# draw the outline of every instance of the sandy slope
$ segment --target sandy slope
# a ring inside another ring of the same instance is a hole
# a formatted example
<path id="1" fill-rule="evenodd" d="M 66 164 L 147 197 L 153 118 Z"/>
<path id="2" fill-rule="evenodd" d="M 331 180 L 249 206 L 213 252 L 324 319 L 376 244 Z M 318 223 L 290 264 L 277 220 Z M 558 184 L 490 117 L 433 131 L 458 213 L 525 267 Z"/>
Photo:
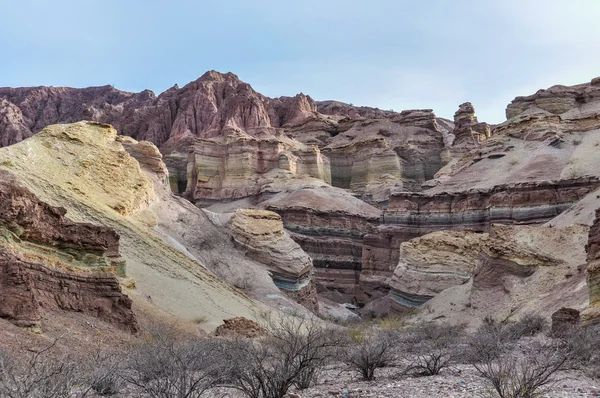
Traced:
<path id="1" fill-rule="evenodd" d="M 106 225 L 116 230 L 121 237 L 121 253 L 127 262 L 127 274 L 135 279 L 137 289 L 126 292 L 131 295 L 143 297 L 168 313 L 187 319 L 202 319 L 201 327 L 208 331 L 220 324 L 222 319 L 238 316 L 259 320 L 270 312 L 269 308 L 253 299 L 243 292 L 228 285 L 201 264 L 209 258 L 206 247 L 200 241 L 197 249 L 188 252 L 173 242 L 174 236 L 183 236 L 173 226 L 173 217 L 188 219 L 191 223 L 181 227 L 191 231 L 204 231 L 205 236 L 211 236 L 214 242 L 223 241 L 201 211 L 166 192 L 155 193 L 152 181 L 141 170 L 136 160 L 130 157 L 116 139 L 116 131 L 110 126 L 81 122 L 75 124 L 50 126 L 32 138 L 10 147 L 0 149 L 0 167 L 16 174 L 22 184 L 48 203 L 66 208 L 68 217 L 74 220 Z M 218 257 L 220 262 L 239 261 L 239 257 L 224 255 L 232 247 L 213 248 L 223 254 Z"/>

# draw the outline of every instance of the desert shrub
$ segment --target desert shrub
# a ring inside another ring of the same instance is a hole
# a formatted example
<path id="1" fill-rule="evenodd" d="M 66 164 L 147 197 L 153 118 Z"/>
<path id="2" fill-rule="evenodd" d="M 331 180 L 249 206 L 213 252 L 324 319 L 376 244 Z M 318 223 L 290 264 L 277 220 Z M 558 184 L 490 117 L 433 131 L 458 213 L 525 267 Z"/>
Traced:
<path id="1" fill-rule="evenodd" d="M 393 315 L 391 315 L 383 318 L 379 320 L 379 324 L 381 328 L 381 329 L 388 330 L 399 330 L 403 328 L 404 326 L 404 322 L 401 317 Z"/>
<path id="2" fill-rule="evenodd" d="M 535 315 L 526 315 L 518 321 L 513 323 L 505 322 L 497 322 L 490 318 L 486 318 L 482 324 L 467 340 L 467 348 L 464 355 L 469 363 L 491 360 L 497 358 L 502 354 L 513 349 L 517 341 L 524 337 L 532 337 L 542 332 L 547 326 L 547 321 L 542 317 Z"/>
<path id="3" fill-rule="evenodd" d="M 127 360 L 123 374 L 125 380 L 150 397 L 159 398 L 184 397 L 189 398 L 195 398 L 203 396 L 205 392 L 216 384 L 219 379 L 219 364 L 216 360 L 217 347 L 214 341 L 209 339 L 196 339 L 173 335 L 171 331 L 159 328 L 148 331 L 147 335 L 139 342 L 130 347 Z"/>
<path id="4" fill-rule="evenodd" d="M 341 349 L 340 356 L 341 360 L 354 371 L 358 372 L 364 380 L 373 380 L 377 369 L 386 367 L 392 365 L 397 358 L 396 352 L 397 344 L 397 337 L 395 333 L 389 331 L 373 329 L 354 329 L 349 332 L 347 341 Z"/>
<path id="5" fill-rule="evenodd" d="M 508 325 L 508 332 L 510 336 L 513 340 L 517 340 L 523 337 L 531 337 L 536 335 L 542 332 L 547 328 L 548 324 L 547 320 L 543 317 L 538 315 L 531 314 L 527 314 L 519 320 L 514 323 Z"/>
<path id="6" fill-rule="evenodd" d="M 462 346 L 465 334 L 465 325 L 454 325 L 439 323 L 429 323 L 410 328 L 406 331 L 402 339 L 402 346 L 405 354 L 405 358 L 409 363 L 407 371 L 425 376 L 436 375 L 446 368 L 457 362 L 461 357 L 463 348 Z"/>
<path id="7" fill-rule="evenodd" d="M 531 345 L 528 349 L 519 352 L 514 350 L 494 358 L 488 358 L 472 364 L 478 373 L 490 386 L 499 398 L 531 398 L 540 396 L 544 389 L 551 386 L 555 381 L 554 376 L 557 371 L 563 369 L 568 359 L 568 353 L 561 344 L 544 344 L 539 343 Z"/>
<path id="8" fill-rule="evenodd" d="M 0 396 L 9 398 L 66 397 L 70 395 L 77 383 L 77 365 L 75 360 L 68 355 L 60 352 L 56 347 L 58 339 L 40 349 L 28 347 L 19 347 L 22 354 L 17 358 L 4 351 L 0 353 Z"/>
<path id="9" fill-rule="evenodd" d="M 98 350 L 89 356 L 86 362 L 81 364 L 84 372 L 81 382 L 87 389 L 80 395 L 84 396 L 93 391 L 96 395 L 105 396 L 110 396 L 118 394 L 125 388 L 126 382 L 122 375 L 123 370 L 122 362 L 119 358 L 119 353 L 99 350 Z"/>
<path id="10" fill-rule="evenodd" d="M 583 327 L 575 327 L 560 340 L 568 351 L 569 355 L 568 364 L 570 368 L 582 370 L 587 376 L 596 379 L 600 378 L 600 325 L 592 325 Z"/>
<path id="11" fill-rule="evenodd" d="M 247 339 L 223 340 L 219 353 L 220 361 L 224 364 L 221 368 L 223 379 L 220 384 L 223 387 L 232 388 L 240 391 L 250 398 L 282 398 L 294 384 L 303 387 L 309 386 L 314 382 L 319 370 L 323 367 L 332 356 L 333 350 L 339 343 L 338 333 L 332 332 L 316 321 L 290 317 L 286 317 L 276 322 L 271 322 L 265 337 L 253 340 Z"/>

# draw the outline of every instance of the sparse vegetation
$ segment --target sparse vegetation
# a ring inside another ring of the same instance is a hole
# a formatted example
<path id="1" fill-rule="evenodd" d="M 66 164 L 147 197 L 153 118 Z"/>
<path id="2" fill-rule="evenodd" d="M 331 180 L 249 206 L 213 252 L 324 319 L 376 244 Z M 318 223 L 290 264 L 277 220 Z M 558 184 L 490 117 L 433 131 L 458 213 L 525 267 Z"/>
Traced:
<path id="1" fill-rule="evenodd" d="M 333 349 L 339 345 L 338 333 L 334 333 L 315 321 L 309 320 L 300 320 L 296 318 L 284 318 L 280 321 L 271 323 L 266 337 L 260 340 L 239 339 L 222 343 L 218 356 L 222 364 L 221 370 L 223 378 L 219 385 L 238 390 L 250 398 L 282 398 L 295 383 L 300 387 L 307 387 L 313 383 L 319 370 L 326 362 L 332 358 Z"/>
<path id="2" fill-rule="evenodd" d="M 488 317 L 474 333 L 468 333 L 463 325 L 432 323 L 404 327 L 401 318 L 392 316 L 354 328 L 330 329 L 320 321 L 289 316 L 273 321 L 268 319 L 265 337 L 249 338 L 203 338 L 187 335 L 170 327 L 150 328 L 135 341 L 116 351 L 97 350 L 82 359 L 67 355 L 53 344 L 41 349 L 24 348 L 25 356 L 22 360 L 0 350 L 0 396 L 12 398 L 68 396 L 79 398 L 98 396 L 180 397 L 201 398 L 219 392 L 219 397 L 232 388 L 248 398 L 283 398 L 294 389 L 301 390 L 319 385 L 323 371 L 337 369 L 341 364 L 367 381 L 375 380 L 378 370 L 387 367 L 399 367 L 407 374 L 422 376 L 444 374 L 444 370 L 456 366 L 468 367 L 483 379 L 494 396 L 502 398 L 536 398 L 559 380 L 557 372 L 568 369 L 582 371 L 594 379 L 600 375 L 600 326 L 575 327 L 561 339 L 540 336 L 547 328 L 547 320 L 537 315 L 527 315 L 515 322 L 498 322 Z"/>
<path id="3" fill-rule="evenodd" d="M 218 355 L 217 346 L 213 340 L 207 339 L 190 339 L 176 336 L 169 330 L 157 328 L 148 332 L 141 342 L 132 346 L 128 353 L 123 378 L 139 390 L 151 397 L 159 398 L 182 397 L 197 398 L 202 397 L 207 390 L 215 385 L 220 380 L 222 363 L 218 361 Z"/>
<path id="4" fill-rule="evenodd" d="M 557 371 L 563 368 L 568 358 L 568 352 L 558 345 L 550 344 L 537 344 L 525 351 L 519 352 L 515 350 L 501 355 L 496 358 L 486 358 L 479 362 L 474 362 L 473 365 L 479 375 L 487 381 L 500 398 L 532 398 L 540 396 L 543 389 L 551 385 L 556 381 L 553 376 Z"/>
<path id="5" fill-rule="evenodd" d="M 405 352 L 405 357 L 410 364 L 406 372 L 411 372 L 426 376 L 436 375 L 458 361 L 465 329 L 465 325 L 436 324 L 433 323 L 411 328 L 407 333 L 403 343 L 403 348 Z"/>
<path id="6" fill-rule="evenodd" d="M 340 358 L 350 369 L 359 373 L 363 379 L 368 381 L 373 380 L 377 369 L 389 366 L 397 359 L 396 346 L 397 348 L 397 337 L 395 333 L 388 331 L 384 331 L 370 328 L 368 329 L 352 329 L 347 342 L 341 349 Z"/>
<path id="7" fill-rule="evenodd" d="M 568 170 L 567 175 L 570 178 L 577 178 L 581 176 L 582 174 L 580 169 L 576 166 L 572 167 Z"/>
<path id="8" fill-rule="evenodd" d="M 0 353 L 0 396 L 10 398 L 51 397 L 65 397 L 70 395 L 77 383 L 76 364 L 74 359 L 68 355 L 57 351 L 58 338 L 45 347 L 37 349 L 21 347 L 22 357 L 17 358 L 4 351 Z"/>

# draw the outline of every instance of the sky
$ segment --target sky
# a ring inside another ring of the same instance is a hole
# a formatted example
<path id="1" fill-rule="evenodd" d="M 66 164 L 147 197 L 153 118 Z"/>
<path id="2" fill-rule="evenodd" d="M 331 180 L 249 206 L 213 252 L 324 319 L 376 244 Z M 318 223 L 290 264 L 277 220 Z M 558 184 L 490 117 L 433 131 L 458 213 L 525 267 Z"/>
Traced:
<path id="1" fill-rule="evenodd" d="M 532 94 L 539 89 L 558 84 L 570 85 L 586 82 L 600 74 L 600 0 L 362 0 L 161 0 L 0 0 L 0 86 L 62 86 L 81 87 L 110 84 L 124 91 L 151 90 L 158 94 L 175 84 L 184 85 L 210 70 L 235 73 L 259 92 L 270 97 L 289 96 L 302 92 L 318 100 L 333 99 L 349 103 L 396 110 L 431 108 L 438 116 L 451 118 L 461 102 L 472 101 L 480 121 L 495 123 L 504 122 L 506 105 L 516 96 Z"/>

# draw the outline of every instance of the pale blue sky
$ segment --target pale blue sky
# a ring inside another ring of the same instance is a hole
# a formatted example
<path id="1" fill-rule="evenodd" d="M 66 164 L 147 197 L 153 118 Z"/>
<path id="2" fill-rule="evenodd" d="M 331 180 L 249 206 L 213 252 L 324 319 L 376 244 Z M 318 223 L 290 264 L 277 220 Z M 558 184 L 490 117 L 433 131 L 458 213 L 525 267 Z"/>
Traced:
<path id="1" fill-rule="evenodd" d="M 600 0 L 412 0 L 303 0 L 226 0 L 204 1 L 178 0 L 1 0 L 0 5 L 0 86 L 23 86 L 44 85 L 80 87 L 109 84 L 123 90 L 138 91 L 147 88 L 158 94 L 174 84 L 184 85 L 211 69 L 234 72 L 258 91 L 268 96 L 293 95 L 301 91 L 318 100 L 332 99 L 389 109 L 433 108 L 438 116 L 451 117 L 460 103 L 471 100 L 481 121 L 503 122 L 505 106 L 517 95 L 527 95 L 553 84 L 573 84 L 588 81 L 600 73 Z"/>

